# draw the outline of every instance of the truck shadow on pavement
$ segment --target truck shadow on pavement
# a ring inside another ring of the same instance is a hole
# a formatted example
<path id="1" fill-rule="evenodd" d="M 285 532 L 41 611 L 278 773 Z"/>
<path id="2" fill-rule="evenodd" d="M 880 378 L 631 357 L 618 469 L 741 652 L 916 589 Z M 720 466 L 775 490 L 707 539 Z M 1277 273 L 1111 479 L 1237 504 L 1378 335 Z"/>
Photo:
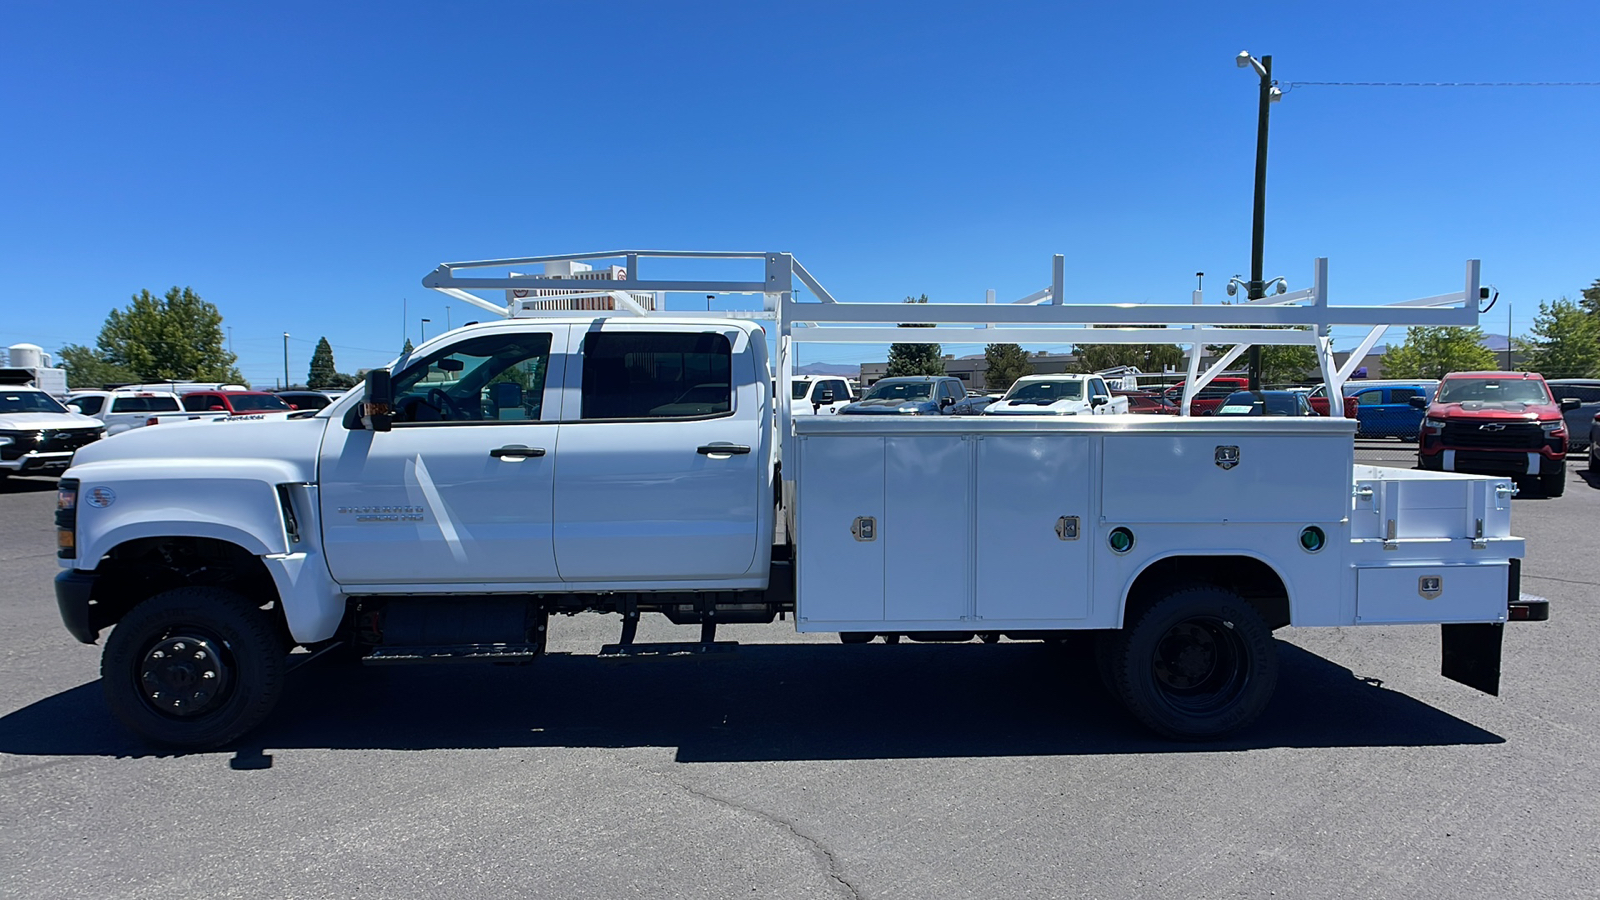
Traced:
<path id="1" fill-rule="evenodd" d="M 318 661 L 292 674 L 285 698 L 267 722 L 227 750 L 259 756 L 262 747 L 407 750 L 527 747 L 675 747 L 679 763 L 704 762 L 1209 752 L 1289 747 L 1421 746 L 1504 743 L 1501 737 L 1405 695 L 1384 689 L 1327 660 L 1287 643 L 1281 645 L 1282 670 L 1275 698 L 1259 722 L 1235 740 L 1202 744 L 1166 743 L 1143 730 L 1102 690 L 1088 661 L 1063 648 L 1029 642 L 993 645 L 744 645 L 738 652 L 710 657 L 620 660 L 556 653 L 525 667 L 453 666 L 373 669 Z M 152 754 L 110 719 L 97 682 L 89 682 L 0 718 L 0 751 L 12 754 L 134 756 Z"/>

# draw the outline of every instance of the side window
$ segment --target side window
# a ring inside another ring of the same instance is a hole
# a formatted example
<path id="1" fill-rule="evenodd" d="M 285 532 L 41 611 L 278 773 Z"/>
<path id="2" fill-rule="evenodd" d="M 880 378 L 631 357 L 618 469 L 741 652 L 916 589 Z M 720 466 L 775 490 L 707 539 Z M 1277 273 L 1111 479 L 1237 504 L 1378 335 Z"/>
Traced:
<path id="1" fill-rule="evenodd" d="M 1600 402 L 1600 387 L 1586 386 L 1555 386 L 1553 388 L 1558 400 L 1569 397 L 1577 399 L 1582 403 L 1589 403 Z"/>
<path id="2" fill-rule="evenodd" d="M 703 418 L 732 412 L 731 345 L 724 335 L 712 333 L 658 333 L 623 331 L 619 332 L 590 332 L 584 338 L 581 401 L 581 418 L 585 420 Z"/>
<path id="3" fill-rule="evenodd" d="M 1093 378 L 1091 381 L 1091 394 L 1095 396 L 1108 396 L 1109 392 L 1104 381 L 1100 378 Z"/>
<path id="4" fill-rule="evenodd" d="M 396 424 L 483 421 L 539 421 L 542 417 L 542 403 L 551 346 L 550 333 L 513 332 L 479 335 L 438 349 L 393 378 Z"/>
<path id="5" fill-rule="evenodd" d="M 835 380 L 828 383 L 832 390 L 834 395 L 835 402 L 847 402 L 852 398 L 846 382 Z"/>
<path id="6" fill-rule="evenodd" d="M 1390 390 L 1390 398 L 1389 402 L 1393 404 L 1409 404 L 1410 398 L 1423 395 L 1421 390 L 1413 388 L 1395 388 Z"/>
<path id="7" fill-rule="evenodd" d="M 183 406 L 186 411 L 207 411 L 211 399 L 209 395 L 195 394 L 191 393 L 184 396 L 182 399 Z"/>
<path id="8" fill-rule="evenodd" d="M 1357 393 L 1357 403 L 1361 406 L 1367 406 L 1378 405 L 1383 402 L 1383 392 L 1380 388 Z"/>
<path id="9" fill-rule="evenodd" d="M 92 416 L 99 413 L 106 399 L 98 396 L 87 396 L 71 401 L 71 404 L 78 407 L 83 414 Z"/>

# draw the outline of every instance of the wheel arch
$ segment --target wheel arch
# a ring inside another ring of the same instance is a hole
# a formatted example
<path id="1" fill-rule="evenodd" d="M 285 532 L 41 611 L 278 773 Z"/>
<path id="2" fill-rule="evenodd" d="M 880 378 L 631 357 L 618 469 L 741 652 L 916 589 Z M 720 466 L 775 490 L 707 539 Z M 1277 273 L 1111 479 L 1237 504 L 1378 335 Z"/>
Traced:
<path id="1" fill-rule="evenodd" d="M 137 605 L 155 595 L 174 588 L 194 586 L 221 587 L 236 592 L 269 615 L 285 638 L 290 634 L 276 578 L 258 551 L 246 544 L 212 536 L 169 534 L 128 538 L 116 545 L 99 560 L 90 597 L 89 625 L 96 631 L 115 624 Z"/>
<path id="2" fill-rule="evenodd" d="M 1159 557 L 1148 562 L 1133 576 L 1124 592 L 1120 628 L 1136 620 L 1139 614 L 1176 588 L 1192 585 L 1209 585 L 1233 591 L 1252 605 L 1271 629 L 1276 629 L 1292 623 L 1292 598 L 1287 579 L 1270 563 L 1258 555 L 1247 551 L 1227 551 L 1206 553 L 1175 553 Z"/>

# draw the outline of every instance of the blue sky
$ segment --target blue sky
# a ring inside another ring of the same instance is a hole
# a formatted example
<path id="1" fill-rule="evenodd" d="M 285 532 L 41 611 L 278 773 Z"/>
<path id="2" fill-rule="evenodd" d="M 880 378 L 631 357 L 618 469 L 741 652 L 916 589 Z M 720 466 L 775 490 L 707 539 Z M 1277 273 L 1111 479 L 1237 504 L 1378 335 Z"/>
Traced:
<path id="1" fill-rule="evenodd" d="M 875 4 L 279 3 L 7 4 L 0 12 L 0 169 L 6 201 L 0 211 L 0 343 L 92 343 L 107 312 L 139 290 L 189 285 L 222 309 L 245 375 L 260 385 L 282 377 L 282 332 L 291 331 L 290 377 L 303 379 L 315 338 L 326 334 L 344 371 L 386 362 L 419 318 L 443 325 L 447 300 L 419 286 L 440 261 L 631 247 L 793 251 L 840 299 L 977 301 L 989 287 L 1008 300 L 1048 284 L 1050 253 L 1066 254 L 1069 301 L 1184 301 L 1202 269 L 1213 302 L 1229 275 L 1248 271 L 1257 82 L 1232 59 L 1242 49 L 1272 56 L 1279 81 L 1600 81 L 1600 4 L 1581 2 Z M 1476 256 L 1503 296 L 1485 330 L 1504 331 L 1505 303 L 1525 332 L 1540 300 L 1576 294 L 1600 275 L 1600 88 L 1377 88 L 1294 86 L 1273 110 L 1265 269 L 1306 287 L 1314 256 L 1329 256 L 1335 302 L 1398 300 L 1459 289 L 1463 260 Z M 882 350 L 840 345 L 808 351 L 801 361 L 858 361 Z"/>

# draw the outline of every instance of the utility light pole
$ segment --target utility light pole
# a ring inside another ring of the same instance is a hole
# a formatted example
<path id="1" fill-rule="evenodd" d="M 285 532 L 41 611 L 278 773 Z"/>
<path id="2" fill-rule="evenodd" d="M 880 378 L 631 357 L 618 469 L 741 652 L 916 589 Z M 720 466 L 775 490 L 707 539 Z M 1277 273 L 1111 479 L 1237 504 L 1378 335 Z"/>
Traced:
<path id="1" fill-rule="evenodd" d="M 1281 100 L 1281 91 L 1274 86 L 1272 76 L 1272 56 L 1266 55 L 1258 61 L 1246 51 L 1241 51 L 1236 58 L 1236 63 L 1240 68 L 1253 67 L 1259 76 L 1260 82 L 1254 193 L 1251 276 L 1246 286 L 1248 300 L 1257 300 L 1266 296 L 1266 285 L 1263 280 L 1265 193 L 1270 103 Z M 1261 357 L 1259 345 L 1252 345 L 1249 351 L 1249 386 L 1251 390 L 1260 390 Z"/>
<path id="2" fill-rule="evenodd" d="M 284 386 L 286 389 L 290 383 L 289 376 L 288 343 L 290 337 L 290 333 L 284 331 L 283 336 Z"/>
<path id="3" fill-rule="evenodd" d="M 432 323 L 430 318 L 420 318 L 420 329 L 421 333 L 419 343 L 424 342 L 426 338 L 426 324 Z"/>

